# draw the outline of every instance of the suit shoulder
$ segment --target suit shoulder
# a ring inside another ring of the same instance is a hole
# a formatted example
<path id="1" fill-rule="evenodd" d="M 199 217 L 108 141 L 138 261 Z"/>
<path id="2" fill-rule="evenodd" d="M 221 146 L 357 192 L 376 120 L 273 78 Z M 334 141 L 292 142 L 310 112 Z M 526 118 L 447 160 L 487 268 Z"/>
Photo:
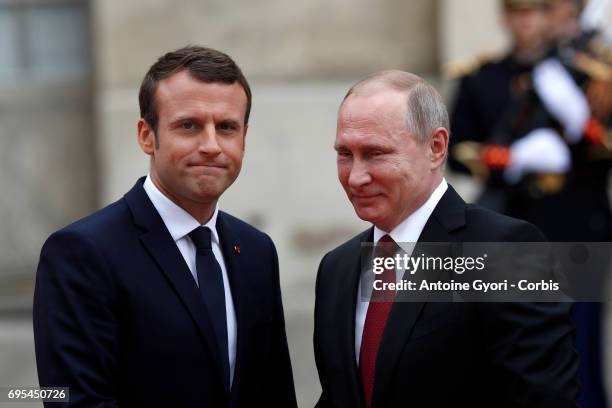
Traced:
<path id="1" fill-rule="evenodd" d="M 371 228 L 362 232 L 329 251 L 325 254 L 324 258 L 335 259 L 341 259 L 350 254 L 354 254 L 355 250 L 359 250 L 361 242 L 366 238 L 368 234 L 371 234 L 372 230 Z"/>
<path id="2" fill-rule="evenodd" d="M 268 234 L 262 231 L 248 223 L 234 216 L 223 211 L 219 211 L 219 214 L 227 224 L 232 230 L 237 232 L 244 238 L 248 239 L 272 241 Z"/>
<path id="3" fill-rule="evenodd" d="M 116 230 L 119 225 L 128 225 L 128 221 L 131 220 L 131 214 L 123 199 L 117 201 L 110 204 L 105 207 L 66 226 L 57 231 L 52 235 L 71 235 L 75 234 L 87 237 L 99 237 L 108 232 Z"/>
<path id="4" fill-rule="evenodd" d="M 500 56 L 496 53 L 488 52 L 481 52 L 471 57 L 457 60 L 446 63 L 442 68 L 445 77 L 449 79 L 456 79 L 473 76 L 476 76 L 484 71 L 490 70 L 491 68 L 495 69 L 500 60 Z"/>
<path id="5" fill-rule="evenodd" d="M 546 241 L 546 239 L 541 231 L 534 225 L 526 221 L 510 217 L 480 206 L 475 204 L 466 204 L 466 220 L 467 230 L 465 234 L 477 239 L 470 239 L 486 242 L 515 242 L 519 241 L 528 242 L 535 242 Z"/>
<path id="6" fill-rule="evenodd" d="M 106 263 L 106 254 L 112 253 L 124 244 L 124 237 L 119 228 L 124 228 L 132 222 L 125 222 L 131 216 L 126 204 L 121 199 L 109 205 L 52 233 L 45 241 L 40 251 L 39 270 L 37 274 L 48 274 L 53 271 L 64 274 L 72 270 L 66 265 L 74 265 L 79 262 L 83 265 L 87 264 L 90 268 L 81 268 L 79 274 L 89 270 L 94 271 L 93 265 L 101 265 Z M 60 265 L 59 270 L 48 265 Z"/>

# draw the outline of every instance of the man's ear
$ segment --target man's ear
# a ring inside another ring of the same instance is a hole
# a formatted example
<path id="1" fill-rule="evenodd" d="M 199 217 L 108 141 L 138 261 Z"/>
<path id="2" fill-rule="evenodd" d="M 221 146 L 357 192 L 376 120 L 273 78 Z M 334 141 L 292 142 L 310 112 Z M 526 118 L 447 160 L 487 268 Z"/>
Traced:
<path id="1" fill-rule="evenodd" d="M 155 134 L 153 130 L 145 120 L 141 118 L 137 124 L 137 131 L 138 141 L 140 146 L 144 153 L 151 156 L 154 152 L 155 148 Z"/>
<path id="2" fill-rule="evenodd" d="M 447 154 L 449 138 L 448 130 L 442 127 L 440 127 L 433 132 L 429 142 L 430 155 L 431 169 L 436 169 L 442 166 L 445 160 Z"/>

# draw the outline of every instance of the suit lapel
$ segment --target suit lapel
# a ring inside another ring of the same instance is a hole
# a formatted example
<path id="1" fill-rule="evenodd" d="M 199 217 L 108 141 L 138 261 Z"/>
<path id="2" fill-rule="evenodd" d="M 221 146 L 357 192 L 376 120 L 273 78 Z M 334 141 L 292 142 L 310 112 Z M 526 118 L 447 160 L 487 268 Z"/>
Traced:
<path id="1" fill-rule="evenodd" d="M 231 390 L 231 395 L 236 396 L 240 394 L 239 390 L 241 386 L 240 375 L 243 365 L 248 359 L 244 358 L 247 352 L 246 347 L 248 344 L 248 323 L 247 319 L 249 307 L 257 307 L 249 302 L 251 295 L 249 290 L 250 284 L 249 268 L 245 264 L 244 256 L 240 256 L 240 241 L 238 236 L 231 228 L 227 221 L 224 213 L 220 211 L 218 215 L 216 226 L 219 235 L 221 248 L 226 266 L 229 281 L 236 315 L 236 327 L 237 331 L 236 338 L 236 356 L 233 382 Z"/>
<path id="2" fill-rule="evenodd" d="M 212 325 L 206 312 L 204 304 L 197 286 L 185 261 L 157 211 L 146 194 L 142 185 L 145 178 L 141 178 L 136 184 L 124 197 L 134 217 L 134 222 L 142 231 L 139 238 L 150 255 L 156 262 L 174 289 L 198 328 L 201 335 L 211 354 L 216 362 L 219 378 L 222 378 L 222 367 L 218 355 L 219 348 L 215 339 Z"/>
<path id="3" fill-rule="evenodd" d="M 344 376 L 347 380 L 347 397 L 354 399 L 347 406 L 359 408 L 364 406 L 363 394 L 355 353 L 355 324 L 356 304 L 359 294 L 359 282 L 361 275 L 361 244 L 367 242 L 371 243 L 373 239 L 373 228 L 371 228 L 353 240 L 353 246 L 347 250 L 348 255 L 341 271 L 335 272 L 335 286 L 337 290 L 337 318 L 341 365 L 344 371 Z"/>
<path id="4" fill-rule="evenodd" d="M 239 257 L 240 251 L 240 242 L 236 233 L 231 229 L 226 220 L 225 214 L 219 210 L 216 226 L 219 235 L 221 248 L 228 273 L 228 277 L 231 287 L 232 297 L 236 312 L 236 318 L 238 323 L 242 316 L 243 311 L 240 293 L 245 292 L 245 289 L 248 288 L 248 282 L 249 274 L 239 272 L 248 270 L 241 265 L 242 257 Z"/>
<path id="5" fill-rule="evenodd" d="M 426 302 L 426 297 L 422 302 L 404 301 L 400 298 L 394 304 L 390 313 L 383 335 L 377 356 L 374 388 L 373 392 L 372 407 L 379 407 L 384 406 L 386 397 L 403 350 L 408 342 L 418 317 Z M 440 242 L 450 242 L 454 241 L 450 232 L 465 225 L 465 203 L 449 184 L 447 190 L 429 218 L 418 240 L 419 243 Z M 414 249 L 413 253 L 420 253 L 418 243 Z M 441 252 L 446 252 L 449 248 L 440 248 Z M 436 280 L 436 276 L 430 275 L 429 279 Z M 444 255 L 440 252 L 435 255 Z M 408 296 L 407 292 L 403 293 Z"/>

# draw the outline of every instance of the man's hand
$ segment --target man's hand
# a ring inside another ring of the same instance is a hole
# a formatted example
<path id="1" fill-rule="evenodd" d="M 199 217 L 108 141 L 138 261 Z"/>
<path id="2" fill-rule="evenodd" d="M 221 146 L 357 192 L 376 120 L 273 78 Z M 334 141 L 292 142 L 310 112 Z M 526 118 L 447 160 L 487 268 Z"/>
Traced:
<path id="1" fill-rule="evenodd" d="M 571 156 L 570 151 L 565 142 L 557 132 L 549 128 L 540 128 L 532 131 L 525 136 L 514 142 L 510 147 L 510 162 L 504 173 L 504 177 L 507 182 L 513 184 L 518 182 L 525 173 L 565 173 L 571 168 Z"/>

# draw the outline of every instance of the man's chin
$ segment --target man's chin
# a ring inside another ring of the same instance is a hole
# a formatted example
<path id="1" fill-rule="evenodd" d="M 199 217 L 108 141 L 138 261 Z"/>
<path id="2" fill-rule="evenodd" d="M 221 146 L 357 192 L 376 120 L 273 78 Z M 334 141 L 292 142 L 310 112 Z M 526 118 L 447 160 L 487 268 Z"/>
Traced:
<path id="1" fill-rule="evenodd" d="M 354 209 L 356 213 L 356 214 L 361 220 L 375 224 L 380 218 L 380 216 L 379 212 L 371 208 L 362 208 L 355 206 L 354 205 Z"/>
<path id="2" fill-rule="evenodd" d="M 203 192 L 201 191 L 197 191 L 199 192 L 195 192 L 190 196 L 192 197 L 192 201 L 203 204 L 203 205 L 218 201 L 219 197 L 221 196 L 222 192 L 210 191 Z"/>
<path id="3" fill-rule="evenodd" d="M 189 192 L 189 197 L 191 201 L 203 204 L 204 205 L 216 202 L 226 189 L 219 186 L 214 186 L 210 185 L 202 186 L 198 185 L 197 187 L 192 189 Z"/>
<path id="4" fill-rule="evenodd" d="M 229 186 L 224 183 L 220 183 L 219 180 L 205 178 L 201 178 L 190 185 L 191 193 L 194 198 L 201 198 L 206 200 L 213 199 L 218 199 Z"/>

